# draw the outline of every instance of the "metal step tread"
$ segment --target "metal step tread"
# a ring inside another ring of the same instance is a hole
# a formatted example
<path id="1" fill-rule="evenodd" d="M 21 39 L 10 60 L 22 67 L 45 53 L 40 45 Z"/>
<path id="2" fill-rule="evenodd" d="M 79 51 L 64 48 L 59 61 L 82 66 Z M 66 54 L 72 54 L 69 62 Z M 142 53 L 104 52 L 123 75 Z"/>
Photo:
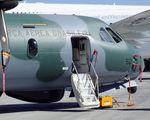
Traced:
<path id="1" fill-rule="evenodd" d="M 90 108 L 94 108 L 99 107 L 100 103 L 98 102 L 89 102 L 91 103 L 87 102 L 82 102 L 83 106 L 83 107 Z"/>
<path id="2" fill-rule="evenodd" d="M 91 96 L 95 95 L 94 96 L 96 95 L 94 91 L 90 90 L 80 90 L 80 94 L 83 96 L 88 96 L 86 95 Z"/>

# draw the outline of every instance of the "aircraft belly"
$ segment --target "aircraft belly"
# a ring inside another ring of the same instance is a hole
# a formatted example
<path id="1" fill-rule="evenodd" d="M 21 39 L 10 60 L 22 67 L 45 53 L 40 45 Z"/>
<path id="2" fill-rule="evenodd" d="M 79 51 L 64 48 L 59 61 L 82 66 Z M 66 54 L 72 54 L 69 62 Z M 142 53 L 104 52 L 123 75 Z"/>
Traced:
<path id="1" fill-rule="evenodd" d="M 96 71 L 99 77 L 99 83 L 102 84 L 116 82 L 123 80 L 128 71 L 132 66 L 132 56 L 135 52 L 126 45 L 126 43 L 122 41 L 123 42 L 113 44 L 108 42 L 104 42 L 100 40 L 99 31 L 100 27 L 108 27 L 104 23 L 96 19 L 87 17 L 75 16 L 62 16 L 53 15 L 55 16 L 39 15 L 20 15 L 19 14 L 20 18 L 16 17 L 18 15 L 7 15 L 8 19 L 6 19 L 6 23 L 10 23 L 7 25 L 10 40 L 11 56 L 10 61 L 6 69 L 6 91 L 24 91 L 47 90 L 60 88 L 64 87 L 71 86 L 70 82 L 72 69 L 72 62 L 73 58 L 72 54 L 71 37 L 75 37 L 88 38 L 91 47 L 88 52 L 92 54 L 95 48 L 98 53 L 93 62 Z M 38 44 L 38 56 L 29 56 L 28 45 L 30 38 L 35 39 Z M 26 23 L 25 18 L 29 21 L 29 25 L 35 25 L 30 27 L 35 27 L 34 29 L 30 28 L 24 28 Z M 139 74 L 135 72 L 135 74 L 131 77 L 133 78 Z M 40 24 L 42 20 L 44 24 Z M 85 58 L 82 62 L 86 62 Z M 2 81 L 0 84 L 2 87 Z M 8 17 L 13 18 L 12 20 Z M 88 56 L 89 58 L 92 56 Z M 83 56 L 80 57 L 83 58 Z"/>
<path id="2" fill-rule="evenodd" d="M 23 60 L 16 58 L 12 56 L 8 66 L 7 65 L 6 74 L 6 90 L 10 91 L 11 90 L 20 90 L 18 91 L 26 90 L 30 90 L 51 89 L 57 87 L 64 87 L 64 85 L 70 83 L 66 80 L 70 80 L 68 79 L 71 74 L 69 68 L 68 71 L 54 79 L 53 78 L 49 78 L 49 81 L 45 80 L 45 82 L 43 77 L 43 80 L 38 79 L 37 74 L 39 70 L 40 66 L 40 65 L 39 61 L 31 60 Z M 1 82 L 0 84 L 2 84 Z"/>

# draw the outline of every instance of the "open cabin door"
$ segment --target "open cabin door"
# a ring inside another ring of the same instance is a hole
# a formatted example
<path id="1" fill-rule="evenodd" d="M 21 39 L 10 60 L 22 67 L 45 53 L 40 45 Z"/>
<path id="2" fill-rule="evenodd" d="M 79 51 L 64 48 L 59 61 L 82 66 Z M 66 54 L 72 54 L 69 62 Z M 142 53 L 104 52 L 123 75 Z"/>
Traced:
<path id="1" fill-rule="evenodd" d="M 89 40 L 87 37 L 73 37 L 71 38 L 72 46 L 72 55 L 73 59 L 72 57 L 74 63 L 76 66 L 79 73 L 87 73 L 89 70 L 89 57 L 91 54 L 91 50 Z"/>
<path id="2" fill-rule="evenodd" d="M 96 86 L 95 85 L 94 83 L 98 83 L 98 77 L 96 73 L 95 77 L 96 76 L 94 80 L 92 79 L 89 73 L 90 73 L 90 67 L 92 66 L 93 70 L 94 68 L 90 62 L 91 51 L 90 42 L 88 38 L 86 37 L 80 36 L 78 37 L 73 37 L 71 38 L 72 46 L 72 54 L 73 58 L 72 66 L 73 68 L 72 73 L 71 80 L 73 91 L 75 95 L 77 101 L 81 107 L 88 108 L 94 108 L 99 106 L 98 93 L 97 88 L 100 88 Z"/>

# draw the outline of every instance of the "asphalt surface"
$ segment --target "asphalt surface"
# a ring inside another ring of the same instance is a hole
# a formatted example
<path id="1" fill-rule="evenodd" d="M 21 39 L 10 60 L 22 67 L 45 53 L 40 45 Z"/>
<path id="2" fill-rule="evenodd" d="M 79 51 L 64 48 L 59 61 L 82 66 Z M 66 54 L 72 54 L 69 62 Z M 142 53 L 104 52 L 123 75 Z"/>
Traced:
<path id="1" fill-rule="evenodd" d="M 150 118 L 150 73 L 144 73 L 143 75 L 144 79 L 143 82 L 138 84 L 138 90 L 135 94 L 131 96 L 131 103 L 133 103 L 133 106 L 128 106 L 128 94 L 126 89 L 108 91 L 108 92 L 101 94 L 104 95 L 112 95 L 118 102 L 118 104 L 114 102 L 113 108 L 109 108 L 88 109 L 84 109 L 79 107 L 75 99 L 76 98 L 69 98 L 69 92 L 66 92 L 64 97 L 61 101 L 57 103 L 45 104 L 38 104 L 30 103 L 11 98 L 3 94 L 0 99 L 0 120 L 52 120 L 149 120 Z"/>

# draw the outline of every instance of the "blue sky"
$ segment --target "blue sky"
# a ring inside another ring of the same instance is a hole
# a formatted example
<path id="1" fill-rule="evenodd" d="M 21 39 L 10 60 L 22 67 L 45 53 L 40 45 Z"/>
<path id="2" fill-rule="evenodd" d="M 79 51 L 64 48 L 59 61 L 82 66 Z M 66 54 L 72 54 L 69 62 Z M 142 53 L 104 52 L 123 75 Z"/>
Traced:
<path id="1" fill-rule="evenodd" d="M 97 3 L 102 4 L 113 4 L 114 3 L 119 4 L 134 5 L 150 5 L 150 0 L 81 0 L 83 1 L 79 0 L 25 0 L 28 2 L 38 2 L 53 3 L 63 3 L 61 4 L 66 3 L 74 3 L 72 4 L 76 3 L 89 4 L 99 4 Z"/>

